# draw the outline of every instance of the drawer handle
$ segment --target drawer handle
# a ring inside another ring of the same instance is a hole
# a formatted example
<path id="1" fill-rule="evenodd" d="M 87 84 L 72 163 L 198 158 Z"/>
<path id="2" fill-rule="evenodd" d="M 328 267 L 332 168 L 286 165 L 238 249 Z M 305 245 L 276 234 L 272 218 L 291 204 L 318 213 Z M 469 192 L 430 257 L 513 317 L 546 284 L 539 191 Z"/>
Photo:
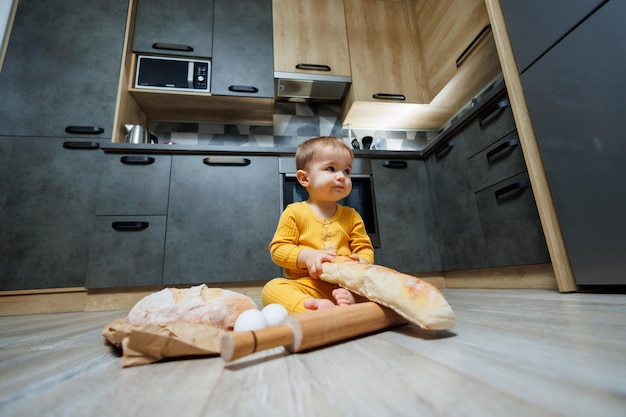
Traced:
<path id="1" fill-rule="evenodd" d="M 472 50 L 484 36 L 487 32 L 491 30 L 491 24 L 487 24 L 485 27 L 484 26 L 475 38 L 474 38 L 466 48 L 459 56 L 456 60 L 456 67 L 458 68 L 469 55 Z"/>
<path id="2" fill-rule="evenodd" d="M 126 222 L 112 222 L 112 228 L 117 231 L 122 232 L 132 232 L 143 231 L 149 227 L 149 222 L 139 221 L 130 221 Z"/>
<path id="3" fill-rule="evenodd" d="M 382 162 L 382 166 L 385 168 L 394 169 L 406 169 L 408 165 L 409 164 L 405 161 L 399 160 L 387 160 Z"/>
<path id="4" fill-rule="evenodd" d="M 211 166 L 246 166 L 250 165 L 251 161 L 250 159 L 246 158 L 221 157 L 208 157 L 203 159 L 203 164 Z"/>
<path id="5" fill-rule="evenodd" d="M 396 100 L 403 101 L 407 99 L 404 95 L 400 94 L 379 93 L 376 93 L 372 95 L 373 100 L 374 99 L 389 100 Z"/>
<path id="6" fill-rule="evenodd" d="M 168 43 L 157 42 L 152 44 L 152 48 L 154 49 L 165 50 L 169 50 L 185 52 L 190 52 L 194 51 L 194 48 L 188 45 Z"/>
<path id="7" fill-rule="evenodd" d="M 154 163 L 156 158 L 144 156 L 124 156 L 120 158 L 120 162 L 127 165 L 149 165 Z"/>
<path id="8" fill-rule="evenodd" d="M 258 93 L 259 89 L 253 86 L 236 85 L 232 85 L 228 87 L 228 90 L 233 92 L 254 93 Z"/>
<path id="9" fill-rule="evenodd" d="M 503 198 L 507 194 L 517 191 L 522 191 L 530 187 L 530 183 L 528 180 L 524 180 L 509 185 L 499 189 L 494 192 L 496 200 Z"/>
<path id="10" fill-rule="evenodd" d="M 96 135 L 104 133 L 104 129 L 100 127 L 94 126 L 68 126 L 65 128 L 65 132 L 71 134 Z"/>
<path id="11" fill-rule="evenodd" d="M 90 142 L 72 141 L 68 141 L 63 143 L 62 147 L 66 149 L 77 150 L 96 150 L 100 148 L 100 144 L 96 142 Z"/>
<path id="12" fill-rule="evenodd" d="M 520 144 L 519 138 L 513 138 L 499 145 L 499 146 L 492 150 L 487 153 L 486 157 L 488 162 L 491 162 L 491 158 L 503 151 L 509 149 L 513 148 Z"/>
<path id="13" fill-rule="evenodd" d="M 297 69 L 304 70 L 323 71 L 327 71 L 325 72 L 331 71 L 331 67 L 327 65 L 313 64 L 301 63 L 303 64 L 298 64 L 294 67 Z"/>
<path id="14" fill-rule="evenodd" d="M 455 144 L 451 141 L 446 143 L 444 147 L 443 147 L 437 151 L 436 150 L 435 156 L 437 160 L 444 157 L 445 156 L 451 151 Z"/>
<path id="15" fill-rule="evenodd" d="M 479 119 L 479 124 L 481 127 L 492 122 L 494 118 L 498 116 L 506 107 L 510 106 L 510 102 L 508 98 L 506 98 L 496 103 L 488 109 L 488 112 Z"/>

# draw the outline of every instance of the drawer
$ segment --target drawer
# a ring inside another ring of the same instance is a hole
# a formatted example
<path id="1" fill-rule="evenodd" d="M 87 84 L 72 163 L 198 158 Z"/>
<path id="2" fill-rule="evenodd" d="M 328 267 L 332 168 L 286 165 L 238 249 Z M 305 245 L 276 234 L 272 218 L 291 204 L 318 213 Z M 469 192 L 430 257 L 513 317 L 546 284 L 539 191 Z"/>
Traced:
<path id="1" fill-rule="evenodd" d="M 508 96 L 504 96 L 480 111 L 476 118 L 470 123 L 463 133 L 466 144 L 468 158 L 472 156 L 484 149 L 513 131 L 516 127 L 511 108 Z"/>
<path id="2" fill-rule="evenodd" d="M 523 173 L 487 188 L 476 194 L 476 200 L 487 253 L 489 267 L 545 263 L 551 262 L 549 256 L 534 197 L 527 173 Z"/>
<path id="3" fill-rule="evenodd" d="M 93 288 L 125 287 L 161 284 L 165 242 L 166 216 L 96 216 L 89 260 L 86 287 Z"/>
<path id="4" fill-rule="evenodd" d="M 171 162 L 171 155 L 132 155 L 107 155 L 101 176 L 98 200 L 96 215 L 167 215 Z"/>
<path id="5" fill-rule="evenodd" d="M 472 157 L 468 160 L 470 169 L 473 187 L 476 192 L 527 170 L 517 131 L 514 131 L 477 154 Z"/>

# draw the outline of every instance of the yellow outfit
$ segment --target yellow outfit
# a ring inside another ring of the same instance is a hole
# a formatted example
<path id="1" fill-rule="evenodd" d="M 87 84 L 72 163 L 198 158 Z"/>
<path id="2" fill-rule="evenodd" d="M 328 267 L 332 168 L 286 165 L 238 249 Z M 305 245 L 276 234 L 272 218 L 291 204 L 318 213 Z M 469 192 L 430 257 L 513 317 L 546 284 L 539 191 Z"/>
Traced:
<path id="1" fill-rule="evenodd" d="M 327 219 L 320 218 L 306 202 L 297 202 L 287 206 L 281 216 L 274 236 L 268 247 L 273 261 L 284 269 L 286 278 L 274 278 L 263 287 L 262 300 L 264 305 L 275 303 L 281 304 L 291 313 L 305 311 L 303 303 L 306 298 L 324 298 L 333 300 L 332 291 L 338 286 L 310 277 L 307 268 L 297 268 L 297 257 L 303 248 L 334 251 L 339 255 L 347 256 L 354 254 L 370 263 L 374 264 L 374 251 L 362 219 L 355 209 L 339 205 L 334 215 Z"/>

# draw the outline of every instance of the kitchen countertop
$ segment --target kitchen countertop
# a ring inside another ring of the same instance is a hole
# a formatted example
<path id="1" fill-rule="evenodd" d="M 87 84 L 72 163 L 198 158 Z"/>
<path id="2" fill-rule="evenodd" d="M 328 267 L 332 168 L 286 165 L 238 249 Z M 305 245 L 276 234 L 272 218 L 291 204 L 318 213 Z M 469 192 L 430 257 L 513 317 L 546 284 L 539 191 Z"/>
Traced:
<path id="1" fill-rule="evenodd" d="M 467 107 L 453 118 L 447 127 L 433 140 L 420 150 L 412 151 L 374 150 L 354 150 L 354 156 L 364 158 L 389 159 L 424 159 L 442 144 L 452 137 L 452 135 L 472 120 L 480 110 L 498 98 L 506 89 L 503 79 L 498 79 L 477 96 L 471 106 Z M 144 154 L 219 155 L 242 155 L 291 156 L 295 154 L 296 147 L 266 147 L 203 145 L 186 145 L 108 143 L 100 147 L 105 153 Z"/>

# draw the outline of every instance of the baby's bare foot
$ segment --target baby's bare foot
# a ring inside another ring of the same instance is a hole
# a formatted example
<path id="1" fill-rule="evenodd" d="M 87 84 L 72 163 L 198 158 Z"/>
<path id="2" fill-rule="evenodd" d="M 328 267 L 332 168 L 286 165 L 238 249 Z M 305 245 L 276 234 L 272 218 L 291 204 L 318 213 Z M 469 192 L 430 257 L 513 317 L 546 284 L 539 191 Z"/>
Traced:
<path id="1" fill-rule="evenodd" d="M 325 299 L 319 299 L 309 298 L 304 301 L 304 307 L 309 310 L 319 310 L 333 307 L 337 307 L 336 306 L 331 300 Z"/>
<path id="2" fill-rule="evenodd" d="M 353 294 L 348 290 L 344 288 L 338 288 L 333 290 L 332 294 L 336 301 L 337 306 L 339 306 L 355 304 L 356 301 Z"/>

